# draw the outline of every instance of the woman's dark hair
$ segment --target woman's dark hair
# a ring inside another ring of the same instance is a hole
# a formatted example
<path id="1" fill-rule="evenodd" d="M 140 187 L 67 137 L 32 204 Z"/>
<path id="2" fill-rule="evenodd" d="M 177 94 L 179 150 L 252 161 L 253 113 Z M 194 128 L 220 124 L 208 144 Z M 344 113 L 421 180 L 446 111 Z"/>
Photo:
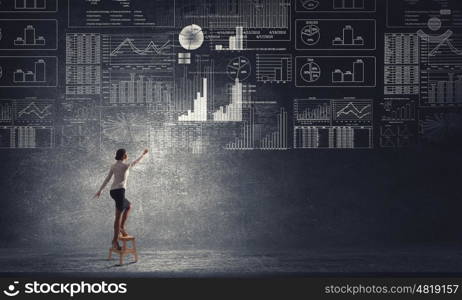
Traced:
<path id="1" fill-rule="evenodd" d="M 123 160 L 125 153 L 126 155 L 126 150 L 122 148 L 123 149 L 118 149 L 116 152 L 116 154 L 115 159 L 118 160 Z"/>

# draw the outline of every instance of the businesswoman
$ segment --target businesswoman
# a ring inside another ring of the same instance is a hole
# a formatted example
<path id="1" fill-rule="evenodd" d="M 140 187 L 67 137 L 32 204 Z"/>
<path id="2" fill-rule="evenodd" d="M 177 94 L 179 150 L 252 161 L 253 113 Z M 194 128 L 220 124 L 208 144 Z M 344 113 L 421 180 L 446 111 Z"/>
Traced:
<path id="1" fill-rule="evenodd" d="M 111 165 L 108 173 L 101 186 L 95 195 L 96 199 L 100 197 L 103 190 L 110 180 L 113 175 L 114 177 L 110 190 L 110 196 L 114 199 L 116 208 L 115 210 L 114 233 L 112 244 L 112 248 L 120 250 L 121 248 L 118 242 L 119 234 L 126 237 L 128 234 L 125 230 L 125 224 L 127 220 L 129 212 L 131 208 L 131 203 L 125 197 L 125 192 L 130 168 L 134 166 L 141 161 L 144 156 L 149 152 L 146 148 L 141 155 L 135 160 L 127 164 L 128 155 L 126 149 L 118 149 L 115 156 L 116 162 Z"/>

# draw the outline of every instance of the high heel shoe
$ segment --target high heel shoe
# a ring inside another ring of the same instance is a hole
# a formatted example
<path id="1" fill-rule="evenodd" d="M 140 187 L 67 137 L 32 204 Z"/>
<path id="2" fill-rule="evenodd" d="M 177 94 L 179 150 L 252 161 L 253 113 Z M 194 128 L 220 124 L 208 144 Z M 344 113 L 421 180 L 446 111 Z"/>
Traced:
<path id="1" fill-rule="evenodd" d="M 130 235 L 123 229 L 120 229 L 119 232 L 119 236 L 122 237 L 126 237 Z"/>

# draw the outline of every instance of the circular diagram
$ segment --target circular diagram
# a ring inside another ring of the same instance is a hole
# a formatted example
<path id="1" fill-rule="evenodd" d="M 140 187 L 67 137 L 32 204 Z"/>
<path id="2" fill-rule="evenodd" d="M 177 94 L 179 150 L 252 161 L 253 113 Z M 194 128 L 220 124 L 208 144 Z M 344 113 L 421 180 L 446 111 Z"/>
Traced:
<path id="1" fill-rule="evenodd" d="M 441 28 L 442 24 L 440 19 L 436 17 L 433 17 L 429 19 L 427 25 L 429 29 L 433 31 L 437 31 Z"/>
<path id="2" fill-rule="evenodd" d="M 303 80 L 307 82 L 314 82 L 318 80 L 320 78 L 321 74 L 321 69 L 317 63 L 312 62 L 308 62 L 302 66 L 300 71 L 300 75 Z"/>
<path id="3" fill-rule="evenodd" d="M 251 65 L 249 59 L 245 57 L 239 56 L 239 57 L 232 59 L 228 64 L 227 69 L 227 73 L 229 77 L 233 80 L 238 79 L 241 81 L 246 79 L 250 76 L 251 72 Z"/>
<path id="4" fill-rule="evenodd" d="M 301 29 L 301 39 L 303 43 L 310 46 L 314 45 L 318 43 L 320 39 L 320 30 L 318 26 L 312 24 L 308 24 Z"/>
<path id="5" fill-rule="evenodd" d="M 179 35 L 179 42 L 182 47 L 187 50 L 193 50 L 197 49 L 202 46 L 202 45 L 204 41 L 204 35 L 200 26 L 194 24 L 186 26 L 182 29 Z"/>
<path id="6" fill-rule="evenodd" d="M 302 0 L 301 3 L 302 6 L 307 10 L 312 10 L 316 9 L 319 5 L 320 4 L 319 1 L 315 0 Z"/>

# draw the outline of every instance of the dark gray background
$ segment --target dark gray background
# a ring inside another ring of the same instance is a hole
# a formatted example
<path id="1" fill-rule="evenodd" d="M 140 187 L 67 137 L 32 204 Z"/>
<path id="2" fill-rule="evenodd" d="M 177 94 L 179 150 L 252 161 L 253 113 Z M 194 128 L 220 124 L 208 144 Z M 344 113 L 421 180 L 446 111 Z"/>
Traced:
<path id="1" fill-rule="evenodd" d="M 143 246 L 161 249 L 241 249 L 315 249 L 325 247 L 402 247 L 410 245 L 434 245 L 459 246 L 461 239 L 461 210 L 460 191 L 461 185 L 460 128 L 451 128 L 446 139 L 436 144 L 419 141 L 407 149 L 340 150 L 292 150 L 277 152 L 254 151 L 192 155 L 183 153 L 151 154 L 149 160 L 131 172 L 126 196 L 133 204 L 133 211 L 128 226 L 130 232 L 136 235 Z M 107 191 L 97 200 L 92 197 L 101 183 L 113 158 L 113 149 L 63 149 L 58 146 L 54 149 L 42 150 L 29 150 L 21 149 L 0 151 L 0 192 L 0 246 L 5 248 L 22 247 L 37 247 L 47 249 L 65 247 L 108 246 L 111 238 L 114 204 Z M 383 98 L 383 36 L 385 29 L 385 1 L 378 0 L 377 21 L 377 89 L 321 90 L 310 91 L 310 96 L 327 97 L 340 97 L 347 96 Z M 29 96 L 41 93 L 62 100 L 64 96 L 64 37 L 67 21 L 66 1 L 60 1 L 59 24 L 60 89 L 55 90 L 28 91 Z M 281 104 L 291 111 L 291 99 L 306 95 L 308 91 L 293 88 L 283 91 L 275 90 L 282 97 Z M 2 97 L 25 97 L 24 93 L 18 89 L 0 89 Z M 127 147 L 131 159 L 138 155 L 144 145 L 132 146 Z"/>

